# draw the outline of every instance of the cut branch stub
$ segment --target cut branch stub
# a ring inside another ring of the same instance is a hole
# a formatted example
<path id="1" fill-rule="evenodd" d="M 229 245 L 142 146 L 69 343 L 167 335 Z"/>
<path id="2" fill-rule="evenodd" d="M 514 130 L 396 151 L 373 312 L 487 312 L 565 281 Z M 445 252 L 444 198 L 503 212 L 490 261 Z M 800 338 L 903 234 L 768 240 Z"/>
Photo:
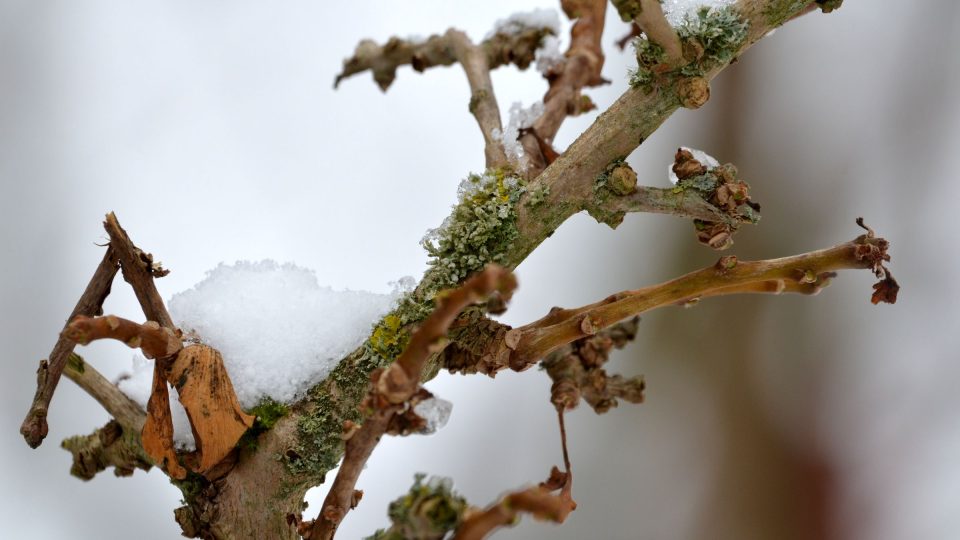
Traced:
<path id="1" fill-rule="evenodd" d="M 203 345 L 192 345 L 183 349 L 176 357 L 168 373 L 168 380 L 178 391 L 180 401 L 186 410 L 196 442 L 197 453 L 186 461 L 195 472 L 207 475 L 232 451 L 243 434 L 253 425 L 254 417 L 245 413 L 240 406 L 219 352 L 211 347 Z"/>

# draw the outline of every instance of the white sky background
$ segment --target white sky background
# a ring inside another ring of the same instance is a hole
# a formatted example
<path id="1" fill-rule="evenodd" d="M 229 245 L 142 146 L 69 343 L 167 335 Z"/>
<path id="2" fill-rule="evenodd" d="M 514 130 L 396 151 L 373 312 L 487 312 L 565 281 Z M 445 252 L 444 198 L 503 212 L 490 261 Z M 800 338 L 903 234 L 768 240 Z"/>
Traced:
<path id="1" fill-rule="evenodd" d="M 4 0 L 0 5 L 0 287 L 7 372 L 2 380 L 3 534 L 12 538 L 177 538 L 179 530 L 171 517 L 180 495 L 158 471 L 118 480 L 107 473 L 86 484 L 68 475 L 69 455 L 57 446 L 63 437 L 92 431 L 107 419 L 95 403 L 64 380 L 52 405 L 50 436 L 38 451 L 28 449 L 16 431 L 33 394 L 33 373 L 102 256 L 102 214 L 114 209 L 134 240 L 174 271 L 157 284 L 165 297 L 187 288 L 221 261 L 275 259 L 315 269 L 321 284 L 387 292 L 387 282 L 423 272 L 426 258 L 417 241 L 446 216 L 460 178 L 483 167 L 482 138 L 467 110 L 468 86 L 458 67 L 416 74 L 406 67 L 386 95 L 364 73 L 331 90 L 333 77 L 360 38 L 428 34 L 455 26 L 480 39 L 497 19 L 523 7 L 552 7 L 544 2 L 355 2 L 333 8 L 318 2 L 44 3 Z M 859 214 L 893 242 L 893 271 L 905 288 L 898 306 L 870 307 L 868 275 L 844 275 L 817 299 L 776 298 L 737 306 L 766 306 L 753 348 L 763 358 L 742 391 L 759 396 L 772 430 L 798 446 L 814 445 L 842 466 L 837 511 L 844 539 L 954 538 L 960 523 L 960 475 L 953 466 L 960 447 L 957 393 L 958 308 L 952 216 L 960 188 L 954 178 L 960 108 L 950 99 L 957 94 L 957 8 L 948 1 L 882 3 L 851 0 L 840 11 L 792 23 L 746 55 L 740 64 L 746 112 L 735 125 L 740 142 L 735 156 L 708 147 L 729 131 L 707 129 L 727 119 L 716 105 L 730 98 L 721 76 L 705 109 L 678 114 L 631 159 L 644 184 L 667 185 L 662 172 L 676 145 L 691 145 L 738 164 L 764 205 L 764 222 L 741 233 L 733 252 L 742 257 L 770 257 L 834 244 L 858 234 L 851 222 Z M 715 492 L 737 489 L 721 482 L 728 441 L 739 437 L 705 373 L 684 359 L 710 351 L 681 325 L 687 311 L 645 317 L 635 361 L 616 364 L 627 373 L 648 374 L 648 403 L 597 417 L 584 409 L 571 415 L 569 427 L 580 508 L 560 530 L 528 520 L 502 538 L 636 538 L 751 538 L 749 505 L 723 529 L 708 529 Z M 343 539 L 363 536 L 386 524 L 386 503 L 408 489 L 415 471 L 447 475 L 474 504 L 485 504 L 505 490 L 541 480 L 560 459 L 545 375 L 531 371 L 495 379 L 440 377 L 428 387 L 455 404 L 450 423 L 436 436 L 385 440 L 359 482 L 366 498 L 341 528 Z M 521 288 L 507 321 L 528 322 L 553 305 L 577 305 L 707 264 L 716 256 L 704 250 L 673 268 L 671 248 L 693 241 L 689 223 L 666 216 L 632 216 L 615 232 L 580 215 L 569 222 L 518 270 Z M 534 70 L 518 75 L 511 67 L 494 73 L 500 108 L 541 98 L 545 87 Z M 588 92 L 603 109 L 624 90 L 628 57 L 609 48 L 604 74 L 614 84 Z M 79 352 L 111 378 L 128 366 L 132 352 L 116 344 L 98 344 Z M 121 316 L 139 317 L 133 296 L 119 279 L 105 309 Z M 568 120 L 558 139 L 561 147 L 593 120 L 592 116 Z M 622 36 L 623 25 L 610 16 L 604 44 Z M 788 333 L 798 312 L 804 321 L 802 335 Z M 315 512 L 322 494 L 310 498 Z"/>

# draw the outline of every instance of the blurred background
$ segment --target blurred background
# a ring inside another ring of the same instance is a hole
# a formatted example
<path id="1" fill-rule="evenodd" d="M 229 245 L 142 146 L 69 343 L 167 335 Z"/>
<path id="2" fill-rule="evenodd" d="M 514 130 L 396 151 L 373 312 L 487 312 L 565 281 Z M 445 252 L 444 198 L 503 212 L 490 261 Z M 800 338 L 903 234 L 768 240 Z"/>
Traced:
<path id="1" fill-rule="evenodd" d="M 837 244 L 861 234 L 853 220 L 859 215 L 892 243 L 892 270 L 903 287 L 897 306 L 871 306 L 869 272 L 845 272 L 818 297 L 744 297 L 707 300 L 692 309 L 668 308 L 645 315 L 637 341 L 611 361 L 610 371 L 647 375 L 647 401 L 597 416 L 585 405 L 567 416 L 578 510 L 560 527 L 527 519 L 498 538 L 948 540 L 960 535 L 960 392 L 957 255 L 950 251 L 960 186 L 955 177 L 960 121 L 958 101 L 960 5 L 952 0 L 885 2 L 850 0 L 835 14 L 803 16 L 759 44 L 714 82 L 712 100 L 699 111 L 680 111 L 629 159 L 644 184 L 662 186 L 676 146 L 694 146 L 737 165 L 763 208 L 763 222 L 740 232 L 730 253 L 744 259 L 775 257 Z M 173 271 L 157 284 L 166 298 L 195 284 L 218 263 L 269 258 L 313 268 L 321 285 L 386 292 L 390 280 L 422 274 L 427 259 L 417 241 L 448 214 L 460 178 L 483 167 L 482 139 L 467 109 L 468 87 L 459 66 L 417 74 L 404 67 L 386 95 L 364 74 L 332 89 L 332 79 L 360 39 L 433 34 L 454 25 L 480 40 L 498 18 L 551 2 L 489 0 L 474 5 L 436 0 L 330 3 L 52 1 L 2 0 L 0 6 L 0 284 L 5 372 L 2 378 L 2 521 L 5 538 L 168 539 L 180 535 L 172 515 L 181 495 L 158 471 L 117 480 L 108 472 L 85 484 L 69 475 L 70 455 L 57 446 L 65 436 L 89 433 L 108 419 L 94 401 L 64 380 L 52 402 L 50 435 L 38 451 L 27 448 L 17 430 L 34 392 L 34 374 L 103 254 L 102 216 L 112 209 L 137 243 Z M 427 387 L 455 404 L 449 425 L 434 436 L 388 439 L 377 449 L 358 485 L 366 494 L 337 537 L 360 538 L 387 524 L 386 504 L 407 490 L 416 471 L 449 477 L 472 504 L 485 505 L 507 490 L 540 481 L 561 458 L 547 376 L 532 370 L 490 378 L 441 375 Z M 578 306 L 617 291 L 662 281 L 714 262 L 718 254 L 696 244 L 690 222 L 668 216 L 631 215 L 616 232 L 580 214 L 567 222 L 517 270 L 521 287 L 504 321 L 518 325 L 539 317 L 552 306 Z M 633 56 L 612 46 L 628 28 L 610 13 L 605 38 L 608 86 L 587 91 L 602 110 L 624 91 Z M 547 87 L 537 73 L 508 68 L 493 73 L 500 106 L 538 101 Z M 79 352 L 110 378 L 130 369 L 133 352 L 118 344 L 97 344 Z M 139 319 L 135 298 L 119 279 L 105 311 Z M 589 114 L 566 122 L 556 141 L 561 149 L 594 120 Z M 314 512 L 325 494 L 323 486 L 308 496 Z"/>

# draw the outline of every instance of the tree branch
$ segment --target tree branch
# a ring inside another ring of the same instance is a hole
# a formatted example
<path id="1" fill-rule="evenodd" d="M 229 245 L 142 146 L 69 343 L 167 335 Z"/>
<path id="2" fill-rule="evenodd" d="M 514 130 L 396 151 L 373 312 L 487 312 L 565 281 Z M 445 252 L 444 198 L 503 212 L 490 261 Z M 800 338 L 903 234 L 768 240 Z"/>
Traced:
<path id="1" fill-rule="evenodd" d="M 416 71 L 421 72 L 431 67 L 460 63 L 467 77 L 471 92 L 469 109 L 476 119 L 484 139 L 486 168 L 506 167 L 509 163 L 502 142 L 496 135 L 502 132 L 501 118 L 489 72 L 499 66 L 512 63 L 524 70 L 532 61 L 536 50 L 548 30 L 541 28 L 525 28 L 516 33 L 497 33 L 476 46 L 461 30 L 450 29 L 442 36 L 434 35 L 424 41 L 406 40 L 394 37 L 381 47 L 371 40 L 364 40 L 359 43 L 353 56 L 345 60 L 343 70 L 335 79 L 335 88 L 344 79 L 369 69 L 381 90 L 386 91 L 395 79 L 397 67 L 410 64 Z"/>
<path id="2" fill-rule="evenodd" d="M 49 361 L 41 360 L 37 373 L 37 390 L 30 408 L 21 426 L 20 431 L 29 446 L 35 448 L 39 446 L 48 433 L 47 414 L 51 400 L 65 366 L 74 348 L 74 343 L 61 334 L 49 356 Z M 92 316 L 101 315 L 104 299 L 109 295 L 112 283 L 118 269 L 115 250 L 108 248 L 81 297 L 68 318 L 68 322 L 79 315 Z"/>
<path id="3" fill-rule="evenodd" d="M 634 21 L 651 40 L 663 48 L 669 64 L 678 66 L 684 63 L 682 47 L 678 34 L 666 19 L 659 0 L 637 0 L 641 10 L 634 16 Z"/>
<path id="4" fill-rule="evenodd" d="M 353 423 L 344 426 L 345 450 L 340 469 L 321 508 L 320 516 L 314 521 L 302 523 L 298 528 L 305 539 L 328 540 L 332 538 L 339 524 L 358 499 L 355 488 L 359 475 L 372 452 L 396 415 L 404 410 L 404 406 L 419 388 L 422 369 L 428 358 L 442 346 L 449 327 L 462 310 L 496 292 L 508 299 L 516 285 L 513 275 L 499 266 L 490 265 L 480 273 L 470 278 L 457 289 L 438 294 L 436 308 L 411 337 L 410 341 L 398 359 L 385 369 L 375 371 L 371 378 L 372 386 L 364 404 L 373 411 L 358 429 Z"/>
<path id="5" fill-rule="evenodd" d="M 152 255 L 144 252 L 135 246 L 111 211 L 106 217 L 104 226 L 111 240 L 111 247 L 116 251 L 124 279 L 131 285 L 148 321 L 153 321 L 179 335 L 179 331 L 174 324 L 154 283 L 154 278 L 165 276 L 168 272 L 154 263 Z M 173 429 L 166 375 L 172 361 L 169 356 L 155 359 L 151 393 L 147 406 L 148 417 L 141 433 L 143 449 L 158 465 L 174 478 L 185 478 L 186 470 L 179 464 L 173 444 Z"/>
<path id="6" fill-rule="evenodd" d="M 65 439 L 60 446 L 72 453 L 73 459 L 71 474 L 84 480 L 90 480 L 99 472 L 112 465 L 117 476 L 131 476 L 137 467 L 147 472 L 153 464 L 137 442 L 139 433 L 124 427 L 115 420 L 111 420 L 105 426 L 86 436 L 76 436 Z"/>
<path id="7" fill-rule="evenodd" d="M 566 15 L 575 21 L 571 29 L 571 42 L 565 55 L 566 59 L 561 72 L 552 78 L 548 77 L 550 86 L 543 99 L 545 111 L 519 139 L 528 158 L 528 168 L 525 172 L 526 178 L 535 178 L 556 158 L 552 153 L 552 142 L 567 115 L 576 115 L 595 107 L 589 101 L 585 103 L 581 93 L 583 87 L 598 86 L 607 82 L 601 76 L 604 59 L 602 44 L 607 0 L 562 0 L 561 5 Z"/>
<path id="8" fill-rule="evenodd" d="M 169 328 L 161 327 L 154 320 L 141 324 L 112 315 L 92 318 L 81 315 L 68 324 L 67 328 L 64 332 L 67 338 L 80 345 L 87 345 L 92 341 L 100 339 L 111 339 L 120 341 L 132 348 L 140 348 L 145 356 L 152 359 L 168 357 L 173 355 L 183 348 L 180 338 Z"/>
<path id="9" fill-rule="evenodd" d="M 468 516 L 457 529 L 452 540 L 482 540 L 498 528 L 513 524 L 517 521 L 520 513 L 530 513 L 537 519 L 563 523 L 567 516 L 577 507 L 571 496 L 572 484 L 572 475 L 568 470 L 565 474 L 554 467 L 548 480 L 538 486 L 508 494 L 499 501 L 485 510 Z M 553 494 L 553 492 L 559 489 L 561 493 Z"/>
<path id="10" fill-rule="evenodd" d="M 490 63 L 483 49 L 473 44 L 466 34 L 459 30 L 449 29 L 445 35 L 455 56 L 463 68 L 467 77 L 471 92 L 469 107 L 479 126 L 483 135 L 485 146 L 485 160 L 487 169 L 505 167 L 509 163 L 502 142 L 497 136 L 502 130 L 500 113 L 490 77 Z"/>
<path id="11" fill-rule="evenodd" d="M 702 296 L 714 296 L 747 290 L 758 293 L 771 282 L 796 282 L 796 286 L 790 290 L 807 291 L 799 285 L 820 285 L 819 280 L 830 276 L 830 272 L 842 269 L 872 269 L 885 284 L 892 279 L 882 263 L 889 259 L 886 240 L 868 235 L 863 235 L 852 241 L 831 248 L 784 258 L 744 263 L 731 256 L 722 257 L 717 264 L 658 285 L 614 295 L 601 302 L 571 310 L 559 310 L 536 322 L 513 330 L 516 343 L 509 364 L 515 369 L 522 368 L 568 343 L 595 333 L 622 320 L 662 306 L 688 302 Z M 774 292 L 782 292 L 787 289 L 776 286 Z"/>
<path id="12" fill-rule="evenodd" d="M 83 358 L 72 352 L 63 374 L 97 401 L 115 419 L 126 429 L 139 433 L 143 426 L 146 418 L 146 413 L 139 405 L 127 396 L 114 384 L 108 380 L 91 365 L 85 362 Z"/>

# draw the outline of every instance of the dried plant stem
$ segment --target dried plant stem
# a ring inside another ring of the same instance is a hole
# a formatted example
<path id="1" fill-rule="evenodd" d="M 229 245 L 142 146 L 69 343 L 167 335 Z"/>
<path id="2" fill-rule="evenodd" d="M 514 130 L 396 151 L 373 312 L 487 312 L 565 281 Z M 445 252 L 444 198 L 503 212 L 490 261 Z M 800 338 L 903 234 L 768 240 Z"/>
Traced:
<path id="1" fill-rule="evenodd" d="M 46 418 L 49 405 L 67 361 L 73 351 L 74 343 L 61 334 L 48 359 L 41 361 L 37 373 L 38 387 L 30 408 L 19 430 L 29 445 L 33 448 L 39 447 L 48 432 L 48 426 Z M 102 314 L 102 304 L 109 294 L 113 280 L 118 270 L 114 249 L 108 248 L 81 297 L 69 317 L 69 321 L 80 315 L 94 316 Z"/>

